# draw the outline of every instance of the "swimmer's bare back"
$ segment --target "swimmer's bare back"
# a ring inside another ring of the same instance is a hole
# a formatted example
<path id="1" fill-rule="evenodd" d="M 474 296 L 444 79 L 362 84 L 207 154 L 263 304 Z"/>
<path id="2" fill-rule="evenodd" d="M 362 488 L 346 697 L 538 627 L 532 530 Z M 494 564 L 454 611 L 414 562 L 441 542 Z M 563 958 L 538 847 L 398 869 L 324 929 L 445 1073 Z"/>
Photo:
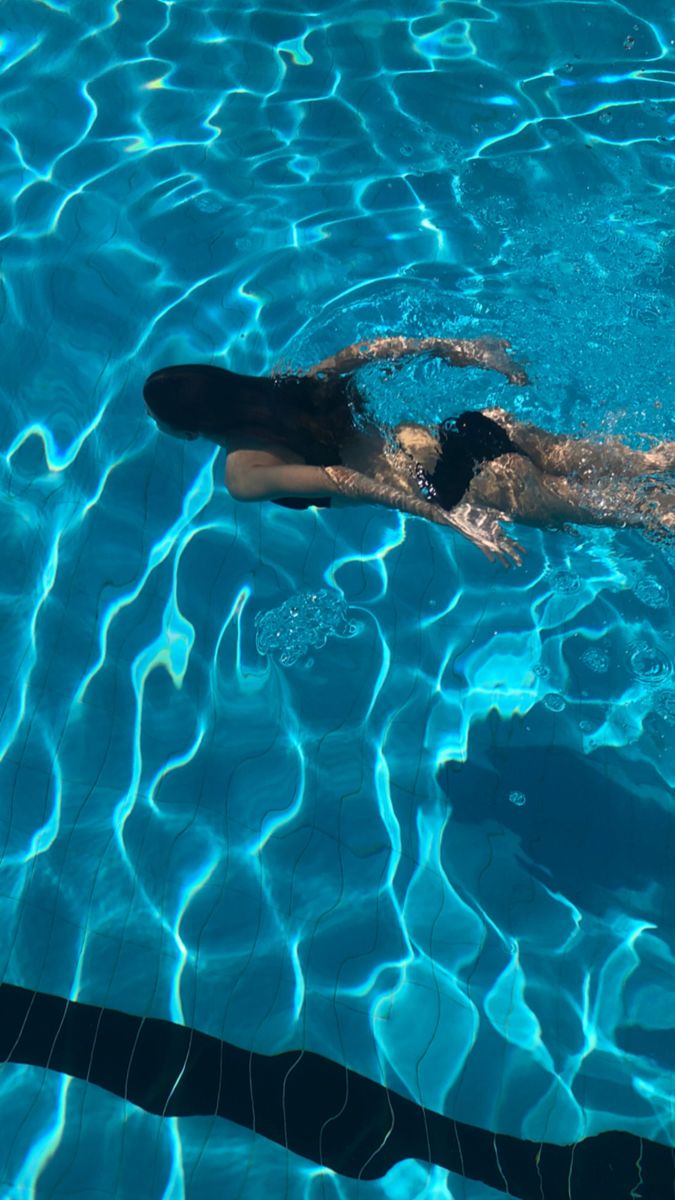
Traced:
<path id="1" fill-rule="evenodd" d="M 239 430 L 235 436 L 228 436 L 224 442 L 227 450 L 226 485 L 232 497 L 241 501 L 273 500 L 294 497 L 329 498 L 333 505 L 376 504 L 427 519 L 458 531 L 480 548 L 490 561 L 497 559 L 505 566 L 522 563 L 523 547 L 503 531 L 498 521 L 509 518 L 505 513 L 465 500 L 447 510 L 409 489 L 384 482 L 363 470 L 356 470 L 347 465 L 320 467 L 306 464 L 303 459 L 288 448 L 266 442 L 257 430 Z M 494 337 L 466 340 L 392 337 L 354 344 L 312 366 L 305 374 L 312 376 L 348 375 L 366 363 L 378 360 L 394 362 L 408 355 L 426 354 L 441 357 L 454 366 L 492 369 L 506 376 L 510 383 L 524 386 L 528 381 L 525 371 L 508 356 L 508 341 Z M 378 439 L 378 433 L 361 435 Z"/>

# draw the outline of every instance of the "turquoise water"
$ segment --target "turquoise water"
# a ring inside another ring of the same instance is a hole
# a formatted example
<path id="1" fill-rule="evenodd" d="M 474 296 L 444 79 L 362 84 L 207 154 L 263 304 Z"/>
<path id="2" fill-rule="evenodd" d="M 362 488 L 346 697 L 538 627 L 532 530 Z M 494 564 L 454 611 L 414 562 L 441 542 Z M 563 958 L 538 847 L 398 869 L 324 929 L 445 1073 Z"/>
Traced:
<path id="1" fill-rule="evenodd" d="M 673 399 L 675 24 L 670 6 L 653 0 L 637 15 L 619 3 L 397 3 L 394 13 L 360 3 L 294 5 L 11 0 L 2 7 L 3 326 L 0 805 L 0 899 L 3 982 L 193 1027 L 258 1053 L 310 1049 L 452 1119 L 535 1142 L 574 1143 L 608 1129 L 675 1146 L 672 1013 L 675 988 L 673 548 L 627 530 L 525 531 L 526 565 L 508 574 L 442 528 L 378 508 L 296 513 L 228 499 L 222 452 L 158 435 L 140 400 L 144 375 L 168 362 L 208 361 L 251 374 L 307 365 L 357 339 L 388 333 L 507 337 L 533 379 L 522 391 L 495 375 L 412 362 L 385 389 L 376 369 L 363 372 L 372 403 L 386 419 L 432 420 L 470 405 L 498 404 L 558 431 L 675 438 Z M 0 1176 L 6 1196 L 67 1197 L 440 1197 L 482 1200 L 502 1193 L 436 1165 L 405 1159 L 377 1180 L 350 1179 L 216 1117 L 161 1117 L 45 1066 L 8 1064 L 0 1077 Z M 324 590 L 343 604 L 309 645 L 286 603 Z M 256 645 L 263 621 L 277 626 L 279 649 Z"/>

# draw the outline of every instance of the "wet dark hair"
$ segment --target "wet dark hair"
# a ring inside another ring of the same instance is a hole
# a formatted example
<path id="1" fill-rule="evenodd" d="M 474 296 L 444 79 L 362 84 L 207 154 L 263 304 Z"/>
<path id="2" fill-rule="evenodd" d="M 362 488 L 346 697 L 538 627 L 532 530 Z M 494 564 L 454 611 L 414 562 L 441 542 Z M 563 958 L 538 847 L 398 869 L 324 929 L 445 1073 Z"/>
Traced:
<path id="1" fill-rule="evenodd" d="M 334 465 L 340 461 L 339 448 L 354 427 L 354 411 L 363 408 L 358 393 L 348 378 L 337 376 L 323 378 L 304 376 L 257 377 L 238 374 L 219 367 L 188 364 L 160 369 L 148 377 L 142 390 L 150 414 L 176 433 L 217 438 L 242 428 L 260 430 L 260 437 L 288 446 L 314 465 Z"/>

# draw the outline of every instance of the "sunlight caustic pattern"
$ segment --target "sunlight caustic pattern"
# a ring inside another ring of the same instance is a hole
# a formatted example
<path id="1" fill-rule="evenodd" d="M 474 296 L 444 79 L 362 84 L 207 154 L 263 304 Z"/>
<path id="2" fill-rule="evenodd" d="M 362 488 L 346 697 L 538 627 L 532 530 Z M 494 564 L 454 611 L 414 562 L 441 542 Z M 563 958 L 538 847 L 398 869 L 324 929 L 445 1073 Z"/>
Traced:
<path id="1" fill-rule="evenodd" d="M 362 384 L 381 420 L 433 420 L 471 405 L 499 404 L 550 427 L 588 434 L 674 437 L 672 320 L 675 301 L 675 27 L 669 5 L 652 0 L 647 17 L 619 3 L 397 2 L 394 12 L 358 1 L 267 4 L 7 0 L 0 48 L 3 89 L 0 220 L 4 328 L 0 593 L 0 904 L 4 981 L 187 1025 L 261 1053 L 312 1049 L 454 1119 L 534 1141 L 567 1143 L 609 1129 L 675 1145 L 671 1025 L 675 971 L 671 846 L 675 779 L 674 549 L 627 531 L 525 532 L 526 566 L 507 575 L 439 528 L 380 509 L 293 513 L 230 501 L 220 452 L 158 436 L 140 401 L 144 376 L 165 362 L 206 361 L 251 373 L 304 366 L 347 343 L 378 334 L 503 334 L 529 366 L 530 388 L 418 360 L 388 382 L 369 367 Z M 429 1164 L 402 1162 L 381 1181 L 348 1181 L 244 1130 L 205 1118 L 156 1118 L 77 1080 L 10 1063 L 0 1078 L 0 1179 L 11 1196 L 70 1197 L 96 1173 L 108 1195 L 135 1198 L 143 1160 L 143 1199 L 215 1196 L 226 1168 L 233 1194 L 317 1197 L 389 1196 L 484 1200 L 498 1193 Z M 343 636 L 293 642 L 283 664 L 256 635 L 267 613 L 324 590 L 340 604 Z"/>

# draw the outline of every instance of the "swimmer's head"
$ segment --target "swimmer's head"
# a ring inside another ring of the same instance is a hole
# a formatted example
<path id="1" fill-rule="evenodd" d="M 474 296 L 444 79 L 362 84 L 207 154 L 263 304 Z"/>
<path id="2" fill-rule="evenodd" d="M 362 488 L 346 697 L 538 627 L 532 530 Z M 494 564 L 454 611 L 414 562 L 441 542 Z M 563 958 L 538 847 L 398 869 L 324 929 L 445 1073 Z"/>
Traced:
<path id="1" fill-rule="evenodd" d="M 316 380 L 301 376 L 275 377 L 257 377 L 239 374 L 220 367 L 188 364 L 163 368 L 150 375 L 144 385 L 143 394 L 148 411 L 162 431 L 183 439 L 202 437 L 227 447 L 230 435 L 241 430 L 261 430 L 268 439 L 289 446 L 307 458 L 317 453 L 317 445 L 336 454 L 343 439 L 352 428 L 352 417 L 345 397 L 338 403 L 320 389 Z"/>
<path id="2" fill-rule="evenodd" d="M 161 431 L 181 439 L 192 440 L 208 432 L 209 425 L 213 420 L 213 410 L 216 405 L 222 410 L 222 381 L 220 377 L 227 373 L 214 368 L 187 365 L 161 369 L 149 376 L 144 385 L 143 394 L 148 411 Z"/>
<path id="3" fill-rule="evenodd" d="M 192 439 L 202 436 L 222 444 L 227 435 L 246 426 L 260 427 L 269 432 L 275 425 L 275 414 L 284 409 L 284 388 L 276 387 L 274 379 L 242 376 L 220 367 L 189 364 L 164 368 L 150 375 L 144 385 L 143 394 L 148 411 L 161 431 L 182 439 Z M 293 425 L 293 417 L 289 411 L 288 418 Z M 285 386 L 292 386 L 295 380 Z"/>

